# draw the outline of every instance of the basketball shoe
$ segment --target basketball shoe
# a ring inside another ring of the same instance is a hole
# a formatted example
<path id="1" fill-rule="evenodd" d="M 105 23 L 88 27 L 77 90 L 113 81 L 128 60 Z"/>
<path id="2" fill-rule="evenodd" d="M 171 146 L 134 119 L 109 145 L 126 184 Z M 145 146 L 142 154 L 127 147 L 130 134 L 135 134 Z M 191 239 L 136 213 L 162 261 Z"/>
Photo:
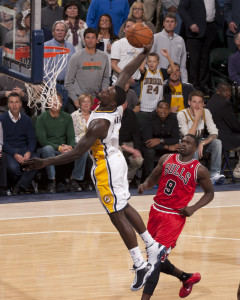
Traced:
<path id="1" fill-rule="evenodd" d="M 155 243 L 145 249 L 147 250 L 148 262 L 153 265 L 157 264 L 158 265 L 161 263 L 159 262 L 164 262 L 167 256 L 166 255 L 167 248 L 163 245 L 162 245 L 156 241 Z"/>
<path id="2" fill-rule="evenodd" d="M 189 279 L 184 282 L 183 281 L 183 286 L 181 288 L 179 292 L 179 297 L 182 298 L 186 297 L 191 293 L 193 285 L 197 283 L 201 280 L 201 277 L 200 273 L 194 273 Z"/>
<path id="3" fill-rule="evenodd" d="M 135 277 L 133 282 L 131 286 L 131 290 L 134 291 L 136 291 L 142 288 L 144 285 L 148 277 L 150 276 L 154 269 L 154 265 L 151 265 L 151 264 L 147 262 L 143 262 L 143 264 L 139 267 L 138 268 L 134 266 L 133 265 L 133 269 L 135 272 Z"/>

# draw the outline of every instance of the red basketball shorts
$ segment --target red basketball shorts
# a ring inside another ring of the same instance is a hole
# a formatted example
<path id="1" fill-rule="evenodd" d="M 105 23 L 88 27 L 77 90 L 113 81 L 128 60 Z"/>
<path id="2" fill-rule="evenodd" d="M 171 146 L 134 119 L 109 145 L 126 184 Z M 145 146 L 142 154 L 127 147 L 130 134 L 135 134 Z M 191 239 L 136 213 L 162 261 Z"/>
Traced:
<path id="1" fill-rule="evenodd" d="M 176 246 L 176 242 L 184 226 L 186 219 L 186 218 L 181 216 L 178 214 L 171 213 L 167 212 L 163 212 L 159 210 L 153 205 L 152 206 L 149 215 L 149 219 L 148 223 L 147 228 L 149 232 L 156 241 L 164 245 L 168 248 L 171 247 L 172 249 Z"/>

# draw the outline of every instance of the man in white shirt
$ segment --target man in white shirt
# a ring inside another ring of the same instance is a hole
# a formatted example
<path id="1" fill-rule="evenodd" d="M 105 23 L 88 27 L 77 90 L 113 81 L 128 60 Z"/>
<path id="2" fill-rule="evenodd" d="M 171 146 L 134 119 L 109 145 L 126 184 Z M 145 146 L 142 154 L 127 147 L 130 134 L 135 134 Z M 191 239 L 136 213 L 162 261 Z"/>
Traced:
<path id="1" fill-rule="evenodd" d="M 190 107 L 186 109 L 179 111 L 177 115 L 180 131 L 183 136 L 187 134 L 193 134 L 198 138 L 200 142 L 197 150 L 195 154 L 195 159 L 200 159 L 203 157 L 203 153 L 206 152 L 211 153 L 211 157 L 210 172 L 211 180 L 213 184 L 224 184 L 226 180 L 225 176 L 220 173 L 221 169 L 222 157 L 222 145 L 221 140 L 217 139 L 218 135 L 218 129 L 213 121 L 212 116 L 209 110 L 204 108 L 204 94 L 200 91 L 196 90 L 190 93 L 188 103 Z M 204 132 L 207 131 L 208 135 L 206 138 Z"/>
<path id="2" fill-rule="evenodd" d="M 160 67 L 163 74 L 164 78 L 168 78 L 167 70 L 169 63 L 166 57 L 161 54 L 161 49 L 166 49 L 170 55 L 172 61 L 180 65 L 181 76 L 181 80 L 184 84 L 188 82 L 188 78 L 186 66 L 186 50 L 185 43 L 182 37 L 173 32 L 176 26 L 177 26 L 176 17 L 175 13 L 170 13 L 165 14 L 163 24 L 164 28 L 162 31 L 154 35 L 154 43 L 151 52 L 156 52 L 160 57 Z"/>

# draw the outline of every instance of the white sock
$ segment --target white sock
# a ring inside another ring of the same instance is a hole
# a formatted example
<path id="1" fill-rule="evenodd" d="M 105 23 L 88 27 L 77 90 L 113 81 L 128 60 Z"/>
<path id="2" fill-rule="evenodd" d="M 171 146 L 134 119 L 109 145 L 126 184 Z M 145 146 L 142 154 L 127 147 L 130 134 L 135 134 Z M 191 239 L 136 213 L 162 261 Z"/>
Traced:
<path id="1" fill-rule="evenodd" d="M 147 248 L 156 242 L 152 237 L 148 231 L 147 229 L 144 233 L 140 234 L 140 236 L 145 244 Z"/>
<path id="2" fill-rule="evenodd" d="M 145 263 L 145 261 L 140 250 L 139 246 L 136 247 L 129 250 L 129 251 L 132 257 L 134 264 L 135 267 L 139 267 L 141 266 L 144 261 Z"/>

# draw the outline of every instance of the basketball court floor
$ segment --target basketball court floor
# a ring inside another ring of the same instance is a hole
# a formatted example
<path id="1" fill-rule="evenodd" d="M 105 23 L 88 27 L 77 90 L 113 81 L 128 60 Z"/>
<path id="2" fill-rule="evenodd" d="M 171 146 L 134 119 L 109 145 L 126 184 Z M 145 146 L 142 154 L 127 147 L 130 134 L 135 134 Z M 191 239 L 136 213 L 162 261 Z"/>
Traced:
<path id="1" fill-rule="evenodd" d="M 142 290 L 135 292 L 130 291 L 130 286 L 134 276 L 131 270 L 132 266 L 131 257 L 98 200 L 94 191 L 86 195 L 79 193 L 74 193 L 69 197 L 61 193 L 54 199 L 47 195 L 35 195 L 26 199 L 22 197 L 14 198 L 1 197 L 0 214 L 0 300 L 12 299 L 17 300 L 114 300 L 141 299 Z M 200 272 L 203 278 L 194 288 L 188 299 L 209 300 L 232 300 L 236 299 L 237 288 L 240 280 L 240 228 L 239 224 L 240 206 L 240 200 L 239 183 L 232 188 L 215 192 L 215 199 L 208 205 L 189 218 L 176 247 L 170 255 L 169 259 L 179 268 L 187 272 Z M 156 291 L 152 299 L 179 299 L 178 293 L 181 286 L 180 281 L 173 277 L 162 274 Z M 145 222 L 147 222 L 149 209 L 156 189 L 140 197 L 134 190 L 130 203 L 139 211 Z M 201 197 L 201 190 L 194 195 L 193 203 Z M 144 246 L 139 238 L 140 247 L 144 251 Z"/>

